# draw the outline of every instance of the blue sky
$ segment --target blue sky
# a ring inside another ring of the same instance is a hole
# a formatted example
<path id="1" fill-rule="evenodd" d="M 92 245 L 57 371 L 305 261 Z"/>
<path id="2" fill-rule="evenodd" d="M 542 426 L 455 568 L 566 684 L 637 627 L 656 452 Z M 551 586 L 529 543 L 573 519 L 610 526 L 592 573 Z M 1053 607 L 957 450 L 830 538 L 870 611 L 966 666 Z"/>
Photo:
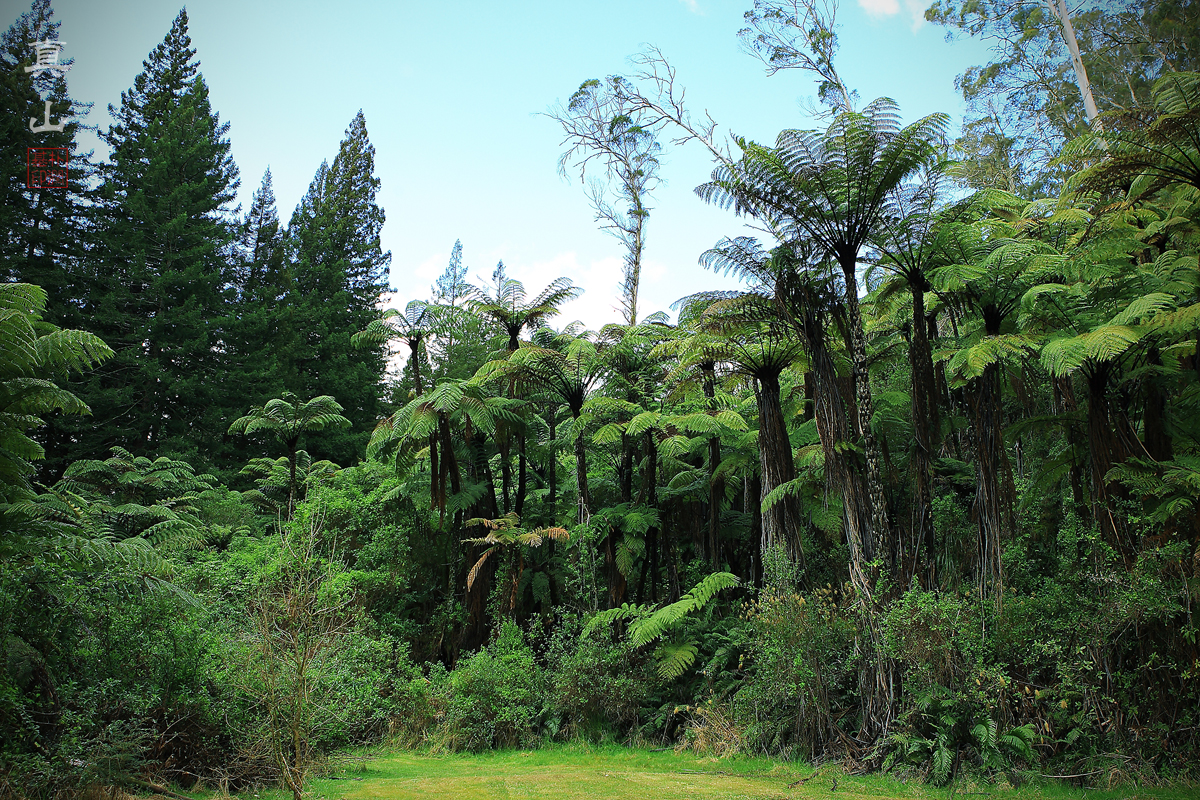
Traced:
<path id="1" fill-rule="evenodd" d="M 770 142 L 781 129 L 812 126 L 800 103 L 816 93 L 810 76 L 793 70 L 766 77 L 760 63 L 740 52 L 736 33 L 752 0 L 631 0 L 616 2 L 319 2 L 304 0 L 193 0 L 188 6 L 191 33 L 215 109 L 230 126 L 233 154 L 241 172 L 243 206 L 270 165 L 282 220 L 286 222 L 322 160 L 333 158 L 346 126 L 360 107 L 365 113 L 382 185 L 378 200 L 388 214 L 382 244 L 393 253 L 390 306 L 425 297 L 458 238 L 473 276 L 488 276 L 499 258 L 532 293 L 562 274 L 586 289 L 561 320 L 581 319 L 591 328 L 615 320 L 622 250 L 616 240 L 598 230 L 579 180 L 565 180 L 556 173 L 562 132 L 543 112 L 572 93 L 584 79 L 629 71 L 628 57 L 652 43 L 671 60 L 695 112 L 708 111 L 724 130 Z M 965 67 L 987 61 L 987 51 L 976 41 L 945 42 L 943 30 L 921 22 L 923 0 L 844 0 L 839 15 L 841 50 L 837 64 L 845 82 L 866 100 L 885 95 L 898 100 L 906 122 L 935 111 L 948 111 L 959 125 L 962 107 L 952 82 Z M 641 298 L 643 316 L 693 291 L 734 285 L 696 265 L 698 255 L 722 237 L 747 230 L 731 213 L 706 205 L 692 193 L 713 168 L 706 151 L 694 144 L 664 153 L 663 184 L 652 199 Z M 180 5 L 148 0 L 54 0 L 65 56 L 76 59 L 68 78 L 75 98 L 96 103 L 87 122 L 107 128 L 107 104 L 118 104 L 148 53 L 165 35 Z M 5 1 L 6 25 L 23 9 Z"/>

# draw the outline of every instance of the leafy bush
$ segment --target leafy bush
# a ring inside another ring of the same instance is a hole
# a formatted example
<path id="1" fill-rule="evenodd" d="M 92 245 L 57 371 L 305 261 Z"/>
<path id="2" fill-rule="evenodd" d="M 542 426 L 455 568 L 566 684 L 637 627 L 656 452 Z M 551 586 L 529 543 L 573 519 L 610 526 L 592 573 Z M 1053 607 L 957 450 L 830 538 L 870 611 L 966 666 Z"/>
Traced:
<path id="1" fill-rule="evenodd" d="M 495 640 L 486 647 L 461 660 L 453 672 L 447 672 L 437 664 L 431 671 L 431 695 L 438 721 L 433 735 L 436 743 L 450 750 L 482 751 L 490 748 L 531 746 L 535 743 L 545 707 L 545 677 L 521 631 L 513 622 L 506 620 Z"/>
<path id="2" fill-rule="evenodd" d="M 945 687 L 935 686 L 915 699 L 914 707 L 901 721 L 900 730 L 890 736 L 888 742 L 893 748 L 883 765 L 886 770 L 899 763 L 906 763 L 925 768 L 928 780 L 935 785 L 944 785 L 952 779 L 964 757 L 970 757 L 972 763 L 987 773 L 1012 770 L 1021 762 L 1028 764 L 1037 760 L 1033 750 L 1036 733 L 1031 725 L 1016 726 L 1002 731 L 994 718 L 981 714 L 980 709 L 962 695 L 956 695 Z"/>
<path id="3" fill-rule="evenodd" d="M 745 684 L 733 698 L 734 719 L 743 727 L 747 747 L 766 754 L 814 756 L 837 744 L 836 718 L 853 704 L 855 656 L 858 619 L 846 606 L 840 592 L 829 585 L 806 596 L 790 592 L 767 591 L 745 608 Z"/>
<path id="4" fill-rule="evenodd" d="M 557 630 L 548 648 L 549 676 L 549 703 L 554 715 L 548 721 L 555 732 L 591 739 L 627 734 L 638 725 L 641 706 L 645 703 L 654 680 L 647 658 L 633 644 L 606 631 L 594 631 L 587 635 L 580 635 L 579 624 L 565 624 Z"/>

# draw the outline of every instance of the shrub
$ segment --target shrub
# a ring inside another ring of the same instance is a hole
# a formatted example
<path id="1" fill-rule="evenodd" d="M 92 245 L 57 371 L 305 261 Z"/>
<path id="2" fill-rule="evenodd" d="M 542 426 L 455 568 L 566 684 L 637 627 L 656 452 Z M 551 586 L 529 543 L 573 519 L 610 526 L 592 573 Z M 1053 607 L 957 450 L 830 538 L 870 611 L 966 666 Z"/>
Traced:
<path id="1" fill-rule="evenodd" d="M 520 629 L 511 621 L 506 621 L 492 644 L 461 660 L 452 673 L 436 665 L 431 671 L 431 692 L 438 723 L 434 733 L 435 743 L 451 750 L 480 751 L 493 748 L 531 746 L 536 740 L 545 704 L 545 678 Z"/>
<path id="2" fill-rule="evenodd" d="M 549 703 L 553 713 L 550 723 L 553 733 L 561 731 L 564 735 L 595 739 L 608 735 L 625 735 L 638 726 L 641 706 L 648 700 L 650 687 L 654 681 L 647 657 L 626 639 L 605 630 L 595 630 L 585 636 L 579 636 L 579 626 L 573 621 L 557 629 L 547 653 L 551 673 L 549 681 Z"/>
<path id="3" fill-rule="evenodd" d="M 747 681 L 733 698 L 734 717 L 743 730 L 747 747 L 765 754 L 812 757 L 838 742 L 835 719 L 839 712 L 853 705 L 856 636 L 858 632 L 856 617 L 845 606 L 840 591 L 829 585 L 806 596 L 784 591 L 766 591 L 744 611 Z"/>

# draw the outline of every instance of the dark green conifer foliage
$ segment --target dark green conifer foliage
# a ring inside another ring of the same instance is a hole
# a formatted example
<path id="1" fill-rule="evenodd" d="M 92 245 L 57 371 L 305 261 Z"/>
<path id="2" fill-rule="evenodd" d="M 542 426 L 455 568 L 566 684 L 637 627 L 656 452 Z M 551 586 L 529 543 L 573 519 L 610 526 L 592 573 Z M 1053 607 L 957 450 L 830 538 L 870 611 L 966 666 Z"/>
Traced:
<path id="1" fill-rule="evenodd" d="M 260 186 L 252 196 L 249 210 L 243 218 L 238 229 L 233 264 L 235 299 L 234 312 L 229 322 L 229 385 L 235 387 L 243 403 L 258 406 L 279 395 L 295 380 L 292 358 L 297 337 L 288 300 L 292 292 L 292 273 L 287 258 L 285 234 L 278 217 L 271 171 L 267 169 Z M 268 455 L 259 442 L 236 437 L 232 441 L 226 436 L 221 460 L 228 466 L 240 468 L 250 458 Z"/>
<path id="2" fill-rule="evenodd" d="M 289 301 L 290 320 L 297 337 L 288 368 L 287 389 L 301 396 L 332 395 L 354 426 L 347 431 L 329 431 L 313 436 L 308 448 L 314 457 L 346 465 L 361 459 L 365 444 L 382 412 L 379 400 L 386 363 L 382 345 L 353 349 L 350 338 L 378 317 L 380 296 L 388 290 L 388 266 L 392 255 L 382 250 L 379 235 L 385 219 L 384 211 L 374 201 L 381 181 L 374 175 L 374 147 L 370 144 L 364 115 L 360 111 L 350 124 L 334 161 L 322 164 L 289 222 L 288 235 L 294 278 Z"/>
<path id="3" fill-rule="evenodd" d="M 118 108 L 109 107 L 115 122 L 104 136 L 113 153 L 103 170 L 100 191 L 103 212 L 96 250 L 87 267 L 93 278 L 84 306 L 92 327 L 117 353 L 107 368 L 92 374 L 80 391 L 95 413 L 94 423 L 80 430 L 75 457 L 97 457 L 113 445 L 122 445 L 135 454 L 179 455 L 206 469 L 218 457 L 223 431 L 247 403 L 225 380 L 229 366 L 228 320 L 232 309 L 232 279 L 229 249 L 234 231 L 228 220 L 228 207 L 239 181 L 224 125 L 210 106 L 207 91 L 189 38 L 187 11 L 180 11 L 164 41 L 153 50 Z"/>
<path id="4" fill-rule="evenodd" d="M 75 103 L 66 92 L 69 74 L 24 71 L 36 61 L 32 42 L 57 39 L 60 23 L 55 21 L 49 0 L 35 0 L 29 11 L 21 15 L 0 39 L 0 232 L 0 262 L 6 278 L 36 284 L 46 289 L 49 296 L 47 319 L 61 325 L 69 314 L 70 270 L 80 253 L 80 205 L 85 179 L 90 170 L 86 157 L 75 152 L 75 132 L 91 104 Z M 71 152 L 69 189 L 27 189 L 27 148 L 68 148 Z M 51 121 L 67 123 L 63 131 L 33 132 L 28 124 L 31 117 L 42 123 L 45 99 L 51 100 Z M 70 66 L 69 51 L 61 52 L 59 62 Z"/>
<path id="5" fill-rule="evenodd" d="M 84 251 L 86 183 L 93 170 L 89 153 L 78 153 L 74 135 L 91 105 L 71 100 L 66 84 L 72 73 L 25 72 L 37 60 L 32 42 L 58 39 L 59 26 L 49 0 L 34 0 L 29 11 L 21 15 L 0 37 L 0 280 L 30 283 L 45 288 L 48 297 L 43 319 L 64 328 L 88 327 L 78 311 L 80 262 Z M 67 148 L 69 152 L 68 189 L 27 189 L 27 149 L 31 147 Z M 53 482 L 65 466 L 65 452 L 69 439 L 53 414 L 38 435 L 48 458 L 39 465 L 44 478 Z M 42 121 L 46 99 L 51 101 L 51 122 L 65 122 L 64 131 L 33 132 L 28 120 Z M 71 66 L 69 42 L 59 56 L 59 63 Z"/>

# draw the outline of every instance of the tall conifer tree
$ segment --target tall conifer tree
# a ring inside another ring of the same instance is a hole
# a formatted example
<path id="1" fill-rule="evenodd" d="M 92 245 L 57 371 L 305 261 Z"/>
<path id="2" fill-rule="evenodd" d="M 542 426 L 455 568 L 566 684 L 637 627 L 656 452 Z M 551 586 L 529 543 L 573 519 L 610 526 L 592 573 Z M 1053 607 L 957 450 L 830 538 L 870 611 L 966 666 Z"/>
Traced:
<path id="1" fill-rule="evenodd" d="M 292 272 L 287 258 L 285 232 L 279 221 L 271 171 L 267 169 L 251 199 L 250 208 L 239 225 L 233 255 L 234 307 L 228 326 L 229 360 L 227 384 L 237 388 L 241 411 L 254 407 L 260 407 L 295 383 L 294 352 L 297 335 L 288 301 L 294 292 Z M 230 466 L 240 466 L 251 458 L 269 455 L 262 441 L 243 437 L 226 437 L 222 450 L 222 462 Z"/>
<path id="2" fill-rule="evenodd" d="M 295 370 L 288 388 L 300 396 L 333 395 L 354 425 L 350 430 L 322 432 L 308 444 L 313 456 L 348 465 L 361 457 L 367 438 L 381 414 L 380 399 L 386 360 L 382 346 L 355 350 L 349 339 L 378 317 L 380 297 L 388 290 L 388 268 L 392 254 L 381 249 L 380 234 L 386 216 L 375 200 L 381 182 L 374 174 L 374 147 L 370 144 L 364 114 L 360 111 L 349 125 L 334 162 L 322 164 L 289 222 L 288 235 L 295 281 L 290 302 L 291 322 L 297 335 L 293 362 Z"/>
<path id="3" fill-rule="evenodd" d="M 294 327 L 288 318 L 287 300 L 294 287 L 292 273 L 288 263 L 284 231 L 279 221 L 270 169 L 264 173 L 260 187 L 252 196 L 250 209 L 243 219 L 239 228 L 234 271 L 236 294 L 236 318 L 230 324 L 233 361 L 231 379 L 241 382 L 249 405 L 260 405 L 266 400 L 279 395 L 294 378 L 291 362 L 295 336 Z"/>
<path id="4" fill-rule="evenodd" d="M 234 231 L 227 211 L 239 182 L 224 125 L 210 107 L 207 90 L 189 37 L 187 11 L 180 11 L 164 41 L 151 52 L 130 90 L 122 93 L 120 108 L 108 108 L 116 121 L 103 137 L 112 150 L 100 190 L 103 212 L 96 255 L 88 267 L 94 278 L 84 305 L 95 330 L 117 353 L 108 366 L 92 374 L 80 391 L 95 413 L 91 425 L 81 429 L 77 457 L 96 457 L 112 444 L 120 444 L 135 452 L 185 456 L 206 467 L 216 459 L 223 430 L 244 411 L 245 399 L 231 394 L 227 381 L 232 279 L 229 250 Z"/>
<path id="5" fill-rule="evenodd" d="M 58 39 L 59 24 L 48 0 L 35 0 L 29 11 L 21 15 L 0 39 L 0 262 L 6 278 L 41 285 L 48 293 L 47 319 L 57 325 L 75 321 L 64 318 L 71 313 L 69 305 L 71 273 L 82 250 L 81 200 L 90 165 L 85 156 L 76 153 L 75 134 L 90 105 L 74 102 L 67 93 L 67 73 L 26 71 L 36 60 L 33 42 Z M 71 154 L 68 189 L 30 189 L 27 185 L 27 150 L 31 148 L 67 148 Z M 51 100 L 50 121 L 66 123 L 63 131 L 32 131 L 28 122 L 32 118 L 41 126 L 45 111 L 44 100 Z M 72 61 L 64 51 L 58 61 L 69 68 Z"/>
<path id="6" fill-rule="evenodd" d="M 88 327 L 78 305 L 80 260 L 85 251 L 87 182 L 94 169 L 87 153 L 79 153 L 74 136 L 90 105 L 71 100 L 66 85 L 71 72 L 25 71 L 37 61 L 33 42 L 58 39 L 59 26 L 49 0 L 34 0 L 29 11 L 22 14 L 0 38 L 0 280 L 32 283 L 47 291 L 46 321 L 64 328 Z M 29 148 L 66 148 L 69 154 L 68 188 L 31 189 L 27 185 L 27 155 Z M 47 425 L 38 432 L 48 458 L 39 465 L 45 480 L 52 482 L 63 470 L 71 436 L 57 415 L 48 415 Z M 64 130 L 36 132 L 30 129 L 29 119 L 44 123 L 45 100 L 50 100 L 50 121 L 65 123 Z M 70 67 L 69 49 L 59 53 L 59 63 Z"/>

